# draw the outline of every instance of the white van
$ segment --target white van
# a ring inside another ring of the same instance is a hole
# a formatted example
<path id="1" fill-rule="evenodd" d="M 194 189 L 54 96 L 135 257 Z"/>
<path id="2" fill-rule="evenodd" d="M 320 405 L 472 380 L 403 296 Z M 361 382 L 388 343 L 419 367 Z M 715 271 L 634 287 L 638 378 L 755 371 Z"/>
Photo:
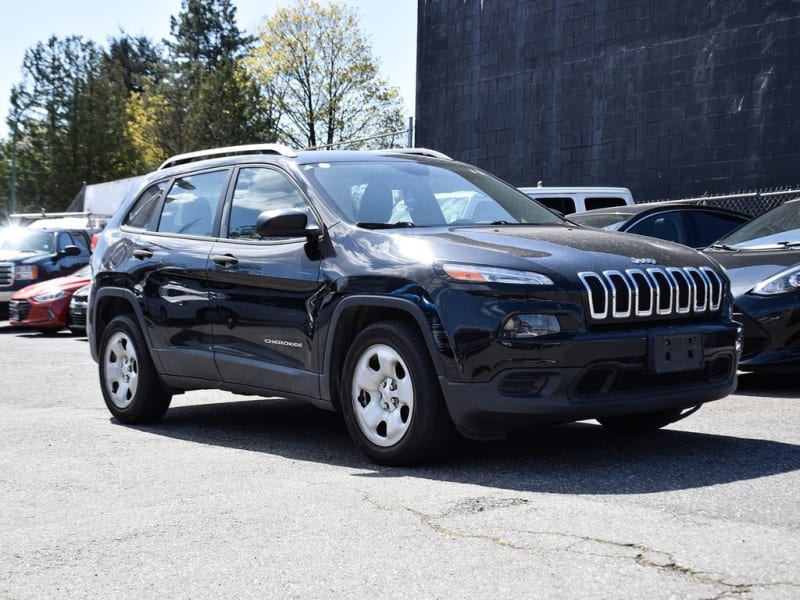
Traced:
<path id="1" fill-rule="evenodd" d="M 521 187 L 520 190 L 530 197 L 535 199 L 546 206 L 565 215 L 600 208 L 629 205 L 633 205 L 634 201 L 630 189 L 621 187 L 552 187 L 539 186 L 535 187 Z"/>

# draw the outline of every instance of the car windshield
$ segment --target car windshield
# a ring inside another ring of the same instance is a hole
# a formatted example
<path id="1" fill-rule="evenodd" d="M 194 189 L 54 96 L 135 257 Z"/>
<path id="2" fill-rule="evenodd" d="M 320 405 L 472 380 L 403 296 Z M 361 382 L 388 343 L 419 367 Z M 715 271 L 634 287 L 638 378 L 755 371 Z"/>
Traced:
<path id="1" fill-rule="evenodd" d="M 44 231 L 38 231 L 25 228 L 13 227 L 9 227 L 0 238 L 0 251 L 9 251 L 39 253 L 52 253 L 54 245 L 54 237 L 53 233 Z"/>
<path id="2" fill-rule="evenodd" d="M 567 216 L 568 220 L 582 225 L 610 230 L 616 230 L 625 222 L 629 219 L 631 215 L 618 213 L 605 213 L 593 214 L 591 210 L 586 212 L 576 213 Z"/>
<path id="3" fill-rule="evenodd" d="M 385 227 L 508 224 L 560 224 L 564 221 L 516 189 L 474 167 L 456 163 L 446 165 L 406 160 L 394 160 L 383 162 L 338 162 L 309 164 L 304 166 L 307 175 L 319 184 L 350 221 L 364 227 L 381 228 Z"/>
<path id="4" fill-rule="evenodd" d="M 735 248 L 770 249 L 781 247 L 800 245 L 800 198 L 787 202 L 753 219 L 717 242 L 718 245 Z"/>

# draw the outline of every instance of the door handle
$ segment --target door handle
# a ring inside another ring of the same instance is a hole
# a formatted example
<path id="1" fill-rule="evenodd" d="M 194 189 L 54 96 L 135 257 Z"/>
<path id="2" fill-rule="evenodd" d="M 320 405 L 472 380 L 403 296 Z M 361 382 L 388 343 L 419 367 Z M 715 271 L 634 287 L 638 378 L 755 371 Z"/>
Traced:
<path id="1" fill-rule="evenodd" d="M 133 251 L 133 256 L 141 260 L 150 259 L 153 255 L 153 251 L 148 248 L 138 248 Z"/>
<path id="2" fill-rule="evenodd" d="M 211 257 L 212 261 L 216 264 L 223 267 L 228 267 L 236 265 L 239 261 L 236 257 L 230 254 L 225 254 L 223 255 L 215 255 Z"/>

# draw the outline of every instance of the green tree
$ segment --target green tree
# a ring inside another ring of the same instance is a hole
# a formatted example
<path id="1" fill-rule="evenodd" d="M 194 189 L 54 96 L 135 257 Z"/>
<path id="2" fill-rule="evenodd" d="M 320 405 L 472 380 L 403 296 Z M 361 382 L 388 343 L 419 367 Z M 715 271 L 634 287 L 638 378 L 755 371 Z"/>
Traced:
<path id="1" fill-rule="evenodd" d="M 53 36 L 45 43 L 40 43 L 26 52 L 23 61 L 23 81 L 12 90 L 10 127 L 17 130 L 17 163 L 18 169 L 17 208 L 36 208 L 59 209 L 68 204 L 72 197 L 80 188 L 85 171 L 73 149 L 78 139 L 74 121 L 80 105 L 78 98 L 85 85 L 86 75 L 93 63 L 99 61 L 100 53 L 94 44 L 74 36 L 61 40 Z"/>
<path id="2" fill-rule="evenodd" d="M 85 184 L 121 178 L 138 173 L 142 163 L 128 137 L 125 110 L 129 94 L 123 69 L 93 42 L 73 36 L 63 39 L 52 37 L 45 43 L 40 43 L 26 52 L 23 62 L 23 80 L 12 90 L 9 128 L 16 132 L 17 192 L 17 209 L 34 209 L 63 210 Z"/>
<path id="3" fill-rule="evenodd" d="M 121 31 L 119 37 L 109 39 L 109 46 L 106 56 L 106 60 L 116 64 L 121 73 L 125 86 L 130 93 L 142 94 L 146 86 L 159 83 L 166 75 L 166 68 L 162 48 L 144 36 L 132 37 Z"/>
<path id="4" fill-rule="evenodd" d="M 241 32 L 235 22 L 236 10 L 229 0 L 182 0 L 182 10 L 177 17 L 171 17 L 171 32 L 173 40 L 165 42 L 170 54 L 171 77 L 152 87 L 153 102 L 146 102 L 140 115 L 158 115 L 157 119 L 145 118 L 144 122 L 157 127 L 159 139 L 167 155 L 214 146 L 220 146 L 267 141 L 274 137 L 273 128 L 260 87 L 242 64 L 241 57 L 245 55 L 252 39 Z"/>
<path id="5" fill-rule="evenodd" d="M 326 7 L 309 0 L 299 0 L 292 7 L 279 9 L 263 26 L 257 43 L 250 53 L 248 64 L 272 100 L 281 141 L 297 147 L 311 147 L 364 138 L 403 129 L 402 101 L 398 90 L 379 77 L 378 61 L 372 55 L 370 44 L 360 28 L 357 11 L 333 3 Z M 347 144 L 351 147 L 385 146 L 387 141 L 380 139 L 369 142 Z"/>

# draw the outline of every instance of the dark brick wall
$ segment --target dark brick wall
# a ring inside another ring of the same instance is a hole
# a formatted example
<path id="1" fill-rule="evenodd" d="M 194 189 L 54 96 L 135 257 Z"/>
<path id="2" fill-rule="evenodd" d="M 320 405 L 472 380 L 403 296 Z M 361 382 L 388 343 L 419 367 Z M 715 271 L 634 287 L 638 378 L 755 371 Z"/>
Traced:
<path id="1" fill-rule="evenodd" d="M 800 0 L 419 0 L 416 115 L 416 145 L 431 147 L 494 172 L 515 185 L 534 185 L 541 179 L 548 185 L 620 185 L 630 187 L 636 199 L 648 200 L 800 184 Z"/>

